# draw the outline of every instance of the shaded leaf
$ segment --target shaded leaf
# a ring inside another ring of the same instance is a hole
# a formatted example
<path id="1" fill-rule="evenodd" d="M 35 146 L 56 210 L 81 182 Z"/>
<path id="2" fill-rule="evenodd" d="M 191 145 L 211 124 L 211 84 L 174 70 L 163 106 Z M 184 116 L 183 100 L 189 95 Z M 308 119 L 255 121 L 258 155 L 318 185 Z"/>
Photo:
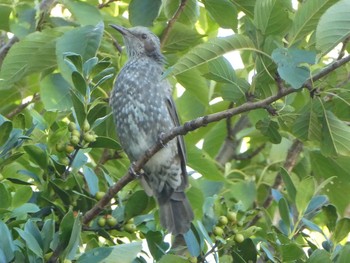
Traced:
<path id="1" fill-rule="evenodd" d="M 281 175 L 285 186 L 287 190 L 287 192 L 290 198 L 293 203 L 295 202 L 296 194 L 296 190 L 295 185 L 294 185 L 288 172 L 284 167 L 281 167 L 280 172 Z"/>
<path id="2" fill-rule="evenodd" d="M 92 25 L 94 26 L 102 20 L 102 17 L 98 9 L 94 6 L 89 4 L 90 3 L 78 1 L 62 0 L 62 2 L 66 8 L 70 11 L 75 18 L 77 22 L 81 24 L 83 26 L 88 25 Z"/>
<path id="3" fill-rule="evenodd" d="M 301 214 L 305 212 L 305 211 L 315 192 L 315 183 L 313 177 L 306 177 L 301 181 L 297 187 L 297 190 L 295 203 L 299 213 Z"/>
<path id="4" fill-rule="evenodd" d="M 350 18 L 349 14 L 350 6 L 350 2 L 347 0 L 342 0 L 330 7 L 321 17 L 316 30 L 316 48 L 320 50 L 324 54 L 329 51 L 339 43 L 345 39 L 350 36 Z"/>
<path id="5" fill-rule="evenodd" d="M 219 38 L 212 38 L 207 42 L 199 45 L 190 50 L 187 54 L 179 59 L 175 65 L 167 70 L 164 74 L 164 76 L 169 75 L 167 74 L 177 75 L 193 68 L 199 66 L 212 60 L 230 51 L 237 50 L 254 50 L 254 46 L 252 41 L 248 37 L 241 35 L 236 35 L 231 36 Z"/>
<path id="6" fill-rule="evenodd" d="M 290 31 L 290 36 L 289 41 L 290 45 L 294 44 L 297 41 L 302 39 L 315 30 L 321 16 L 327 9 L 335 3 L 340 0 L 309 0 L 298 4 L 299 6 L 295 14 L 292 27 Z"/>
<path id="7" fill-rule="evenodd" d="M 348 236 L 348 235 L 350 231 L 350 218 L 341 218 L 337 223 L 335 229 L 332 239 L 335 243 L 337 243 L 341 241 Z"/>
<path id="8" fill-rule="evenodd" d="M 184 7 L 183 10 L 177 20 L 179 22 L 185 24 L 194 24 L 197 20 L 199 16 L 199 8 L 198 1 L 194 0 L 189 0 Z M 171 19 L 180 6 L 181 0 L 166 0 L 162 1 L 165 14 L 167 18 L 167 19 Z"/>
<path id="9" fill-rule="evenodd" d="M 83 63 L 89 59 L 96 56 L 96 53 L 101 41 L 102 36 L 104 27 L 103 23 L 99 23 L 95 26 L 89 25 L 73 29 L 67 32 L 57 40 L 56 49 L 56 54 L 58 66 L 60 70 L 63 77 L 70 83 L 73 83 L 71 78 L 73 70 L 66 64 L 65 60 L 65 54 L 68 52 L 74 53 L 81 56 L 83 60 Z"/>
<path id="10" fill-rule="evenodd" d="M 41 72 L 48 69 L 56 66 L 55 46 L 56 38 L 63 34 L 61 31 L 54 29 L 48 29 L 41 32 L 36 32 L 29 35 L 11 47 L 3 62 L 0 73 L 0 90 L 5 89 L 10 89 L 13 85 L 15 83 L 25 77 L 33 73 Z"/>
<path id="11" fill-rule="evenodd" d="M 71 109 L 72 103 L 70 93 L 70 86 L 68 82 L 63 78 L 61 74 L 57 73 L 53 73 L 55 74 L 50 74 L 46 76 L 40 82 L 40 97 L 43 103 L 46 110 L 61 111 L 67 111 Z"/>
<path id="12" fill-rule="evenodd" d="M 234 5 L 231 1 L 227 0 L 205 0 L 204 2 L 206 9 L 213 18 L 219 25 L 219 26 L 223 28 L 227 28 L 236 29 L 237 27 L 237 11 Z"/>
<path id="13" fill-rule="evenodd" d="M 157 18 L 162 1 L 160 0 L 131 0 L 128 8 L 129 12 L 129 19 L 132 26 L 143 26 L 147 27 L 153 25 L 153 21 Z"/>
<path id="14" fill-rule="evenodd" d="M 263 35 L 270 35 L 283 34 L 289 27 L 291 23 L 288 13 L 288 9 L 290 9 L 290 2 L 282 0 L 263 0 L 259 1 L 256 1 L 254 12 L 254 23 L 257 28 L 261 31 Z"/>
<path id="15" fill-rule="evenodd" d="M 335 116 L 332 112 L 328 111 L 324 111 L 324 114 L 322 124 L 323 124 L 322 129 L 321 151 L 325 156 L 348 155 L 350 152 L 350 127 L 345 124 Z"/>

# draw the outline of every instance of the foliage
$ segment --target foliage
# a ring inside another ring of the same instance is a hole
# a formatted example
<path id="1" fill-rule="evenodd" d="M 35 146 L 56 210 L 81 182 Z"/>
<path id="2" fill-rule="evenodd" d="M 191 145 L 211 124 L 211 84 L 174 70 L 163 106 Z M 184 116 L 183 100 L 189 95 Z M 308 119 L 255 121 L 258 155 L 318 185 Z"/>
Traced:
<path id="1" fill-rule="evenodd" d="M 0 262 L 145 262 L 155 260 L 161 262 L 204 262 L 210 258 L 215 262 L 346 262 L 350 255 L 350 244 L 345 242 L 350 230 L 349 206 L 350 136 L 349 49 L 348 41 L 350 37 L 349 0 L 301 0 L 295 9 L 290 0 L 233 1 L 229 0 L 133 0 L 107 1 L 99 4 L 95 1 L 57 1 L 5 0 L 0 5 L 0 173 Z M 127 26 L 147 25 L 159 36 L 167 62 L 165 75 L 176 88 L 174 94 L 180 117 L 184 123 L 208 114 L 215 120 L 185 135 L 189 167 L 193 169 L 187 194 L 195 213 L 195 220 L 190 231 L 184 235 L 187 249 L 184 253 L 180 247 L 171 247 L 159 223 L 155 201 L 147 196 L 136 181 L 127 184 L 114 196 L 108 196 L 109 190 L 128 170 L 129 163 L 118 142 L 107 100 L 114 78 L 126 59 L 125 52 L 117 54 L 123 39 L 110 27 L 111 23 Z M 93 214 L 90 222 L 85 215 L 105 197 L 109 201 L 100 214 Z M 239 51 L 243 66 L 232 65 L 225 55 L 232 51 Z M 235 35 L 218 37 L 219 28 L 230 29 Z M 339 48 L 334 59 L 327 53 L 339 44 Z"/>

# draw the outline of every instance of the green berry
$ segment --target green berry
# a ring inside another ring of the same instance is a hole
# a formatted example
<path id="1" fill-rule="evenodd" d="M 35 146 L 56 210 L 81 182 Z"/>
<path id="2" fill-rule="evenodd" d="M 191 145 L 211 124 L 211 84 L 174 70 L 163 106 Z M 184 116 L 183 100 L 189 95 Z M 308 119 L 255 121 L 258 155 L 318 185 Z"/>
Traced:
<path id="1" fill-rule="evenodd" d="M 100 217 L 97 222 L 97 223 L 100 227 L 104 227 L 106 224 L 106 218 L 104 217 Z"/>
<path id="2" fill-rule="evenodd" d="M 124 228 L 127 232 L 132 233 L 134 233 L 136 230 L 136 228 L 135 224 L 129 224 L 129 223 L 125 225 Z"/>
<path id="3" fill-rule="evenodd" d="M 216 226 L 215 228 L 214 226 L 213 232 L 215 236 L 217 236 L 222 237 L 224 233 L 223 229 L 220 227 Z"/>
<path id="4" fill-rule="evenodd" d="M 67 144 L 65 147 L 65 152 L 68 154 L 72 153 L 75 149 L 73 145 Z"/>
<path id="5" fill-rule="evenodd" d="M 219 225 L 223 226 L 227 225 L 228 221 L 228 218 L 225 216 L 220 216 L 218 222 Z"/>
<path id="6" fill-rule="evenodd" d="M 235 223 L 236 223 L 237 219 L 237 214 L 235 212 L 231 211 L 230 210 L 227 214 L 227 218 L 230 222 Z"/>
<path id="7" fill-rule="evenodd" d="M 238 243 L 242 243 L 244 240 L 244 236 L 243 235 L 238 233 L 238 234 L 235 235 L 234 240 Z"/>
<path id="8" fill-rule="evenodd" d="M 68 125 L 68 130 L 71 132 L 73 132 L 73 130 L 76 130 L 76 124 L 74 122 L 70 122 Z"/>
<path id="9" fill-rule="evenodd" d="M 95 134 L 91 132 L 88 132 L 84 134 L 83 139 L 87 142 L 89 143 L 92 142 L 96 141 L 96 136 Z"/>
<path id="10" fill-rule="evenodd" d="M 110 215 L 106 217 L 108 218 L 107 219 L 106 222 L 108 226 L 113 227 L 116 225 L 117 225 L 117 219 Z"/>
<path id="11" fill-rule="evenodd" d="M 72 137 L 71 135 L 70 142 L 71 144 L 76 146 L 77 145 L 78 145 L 80 140 L 79 137 L 78 137 L 74 135 Z"/>
<path id="12" fill-rule="evenodd" d="M 71 132 L 71 136 L 75 136 L 79 138 L 80 138 L 80 134 L 81 135 L 79 130 L 75 129 Z"/>
<path id="13" fill-rule="evenodd" d="M 86 120 L 88 119 L 85 119 L 83 125 L 83 131 L 86 132 L 90 130 L 90 125 L 88 121 Z"/>
<path id="14" fill-rule="evenodd" d="M 56 144 L 56 148 L 57 152 L 63 152 L 65 149 L 65 143 L 61 142 L 59 142 Z"/>
<path id="15" fill-rule="evenodd" d="M 95 197 L 98 201 L 102 199 L 105 194 L 105 192 L 100 192 L 100 191 L 96 193 L 95 196 Z"/>

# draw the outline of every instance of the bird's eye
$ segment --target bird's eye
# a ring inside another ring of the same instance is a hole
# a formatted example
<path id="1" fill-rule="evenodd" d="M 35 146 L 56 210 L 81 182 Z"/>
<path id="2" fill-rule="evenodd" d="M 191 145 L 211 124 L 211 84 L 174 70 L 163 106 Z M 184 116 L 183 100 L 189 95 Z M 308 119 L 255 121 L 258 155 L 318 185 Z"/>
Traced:
<path id="1" fill-rule="evenodd" d="M 146 34 L 142 34 L 141 37 L 141 38 L 145 40 L 146 38 L 147 40 L 147 35 Z"/>

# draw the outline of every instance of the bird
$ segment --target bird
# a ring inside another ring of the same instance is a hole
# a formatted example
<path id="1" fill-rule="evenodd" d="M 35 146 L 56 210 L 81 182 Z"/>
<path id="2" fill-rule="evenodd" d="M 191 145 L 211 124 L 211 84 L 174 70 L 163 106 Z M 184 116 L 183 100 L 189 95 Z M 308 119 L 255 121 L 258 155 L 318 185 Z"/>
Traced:
<path id="1" fill-rule="evenodd" d="M 162 135 L 179 125 L 179 117 L 172 96 L 172 88 L 168 80 L 163 77 L 165 59 L 161 52 L 159 38 L 146 27 L 139 26 L 128 28 L 113 24 L 109 25 L 122 35 L 128 59 L 117 76 L 110 97 L 110 103 L 120 143 L 131 162 L 135 162 L 151 147 L 160 141 Z M 185 192 L 188 185 L 188 178 L 186 168 L 186 151 L 183 136 L 178 136 L 167 143 L 144 165 L 143 172 L 139 177 L 142 186 L 148 196 L 154 196 L 159 206 L 160 225 L 173 235 L 178 236 L 183 235 L 189 231 L 194 214 Z"/>

